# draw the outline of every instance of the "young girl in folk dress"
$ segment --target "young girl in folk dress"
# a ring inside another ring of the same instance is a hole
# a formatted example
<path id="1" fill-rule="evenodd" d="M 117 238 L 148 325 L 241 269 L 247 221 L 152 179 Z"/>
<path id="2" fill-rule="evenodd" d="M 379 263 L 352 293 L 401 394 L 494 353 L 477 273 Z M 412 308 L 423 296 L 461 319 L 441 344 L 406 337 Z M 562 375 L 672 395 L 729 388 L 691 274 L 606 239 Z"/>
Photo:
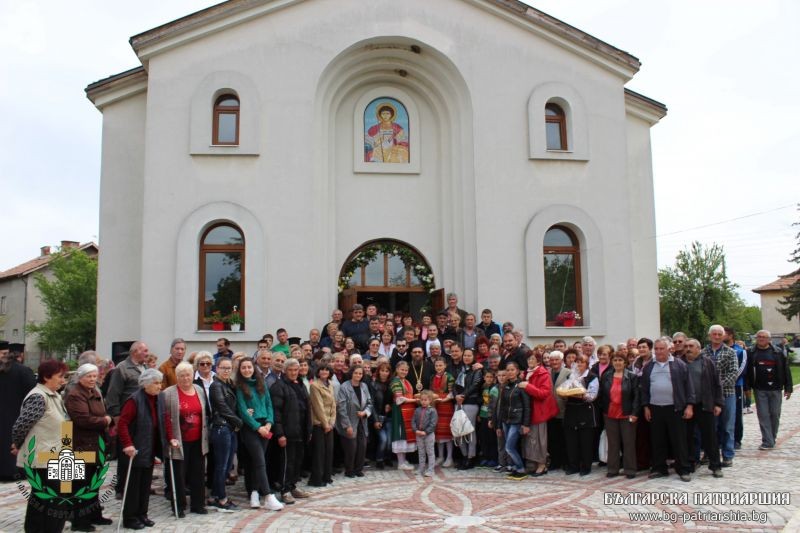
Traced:
<path id="1" fill-rule="evenodd" d="M 439 457 L 436 464 L 448 468 L 453 466 L 453 444 L 450 423 L 454 413 L 453 394 L 454 379 L 452 375 L 446 372 L 446 360 L 440 356 L 435 362 L 435 374 L 431 382 L 431 389 L 436 397 L 435 402 L 438 418 L 436 429 L 436 440 L 438 447 Z M 445 460 L 445 445 L 448 453 Z"/>
<path id="2" fill-rule="evenodd" d="M 390 387 L 393 397 L 391 422 L 392 426 L 392 452 L 398 456 L 398 469 L 412 470 L 413 466 L 406 461 L 406 453 L 411 453 L 417 450 L 415 433 L 412 429 L 412 420 L 418 400 L 414 396 L 414 391 L 410 383 L 406 378 L 408 371 L 408 364 L 402 361 L 397 364 L 395 372 L 396 376 L 391 380 Z"/>

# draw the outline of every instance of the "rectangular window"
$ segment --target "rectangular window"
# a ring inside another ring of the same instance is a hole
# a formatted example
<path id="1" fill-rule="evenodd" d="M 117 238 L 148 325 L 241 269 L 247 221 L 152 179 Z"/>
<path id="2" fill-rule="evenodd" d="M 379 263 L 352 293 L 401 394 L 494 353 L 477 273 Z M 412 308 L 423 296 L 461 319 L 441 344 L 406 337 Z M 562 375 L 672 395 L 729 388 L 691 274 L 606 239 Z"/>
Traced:
<path id="1" fill-rule="evenodd" d="M 555 317 L 560 313 L 577 309 L 577 292 L 575 270 L 575 256 L 571 254 L 544 254 L 544 261 L 546 318 L 548 322 L 555 321 Z"/>
<path id="2" fill-rule="evenodd" d="M 388 258 L 388 276 L 387 285 L 401 287 L 407 286 L 407 270 L 401 258 L 395 255 L 390 255 Z"/>
<path id="3" fill-rule="evenodd" d="M 235 305 L 238 309 L 243 309 L 241 299 L 241 253 L 232 252 L 218 253 L 208 251 L 205 255 L 205 281 L 204 306 L 205 316 L 210 316 L 215 309 L 226 315 L 231 312 Z"/>
<path id="4" fill-rule="evenodd" d="M 15 328 L 15 329 L 12 330 L 12 338 L 16 338 L 19 334 L 19 330 Z"/>
<path id="5" fill-rule="evenodd" d="M 561 126 L 560 122 L 546 122 L 546 141 L 548 150 L 564 150 L 564 147 L 562 143 Z"/>
<path id="6" fill-rule="evenodd" d="M 376 262 L 375 260 L 366 265 L 364 269 L 365 275 L 365 286 L 384 286 L 384 258 L 383 254 L 378 254 Z"/>
<path id="7" fill-rule="evenodd" d="M 221 144 L 234 144 L 237 142 L 236 133 L 236 128 L 238 115 L 233 113 L 220 113 L 218 116 L 218 137 L 217 142 Z"/>
<path id="8" fill-rule="evenodd" d="M 1 298 L 0 296 L 0 315 L 3 315 L 7 314 L 6 303 L 7 301 L 6 296 L 2 296 Z"/>

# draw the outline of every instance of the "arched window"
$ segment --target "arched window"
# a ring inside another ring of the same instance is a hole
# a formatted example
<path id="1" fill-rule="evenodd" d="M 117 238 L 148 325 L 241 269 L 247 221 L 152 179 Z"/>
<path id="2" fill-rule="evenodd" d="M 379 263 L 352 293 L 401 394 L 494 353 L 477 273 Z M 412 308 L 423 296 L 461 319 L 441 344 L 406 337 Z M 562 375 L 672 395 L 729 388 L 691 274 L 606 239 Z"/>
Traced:
<path id="1" fill-rule="evenodd" d="M 573 311 L 582 316 L 580 261 L 580 249 L 578 240 L 570 229 L 559 225 L 551 227 L 545 234 L 543 251 L 544 263 L 544 282 L 546 317 L 547 325 L 555 326 L 563 325 L 563 321 L 557 317 L 562 313 Z M 578 325 L 582 323 L 579 318 Z"/>
<path id="2" fill-rule="evenodd" d="M 358 303 L 365 305 L 372 304 L 387 310 L 397 310 L 409 313 L 417 320 L 421 319 L 422 309 L 436 302 L 436 309 L 443 307 L 444 303 L 436 300 L 438 293 L 431 268 L 421 253 L 410 245 L 393 239 L 382 239 L 367 242 L 354 251 L 346 260 L 340 272 L 338 285 L 340 294 L 339 306 L 343 309 L 350 310 L 353 304 Z"/>
<path id="3" fill-rule="evenodd" d="M 561 150 L 563 151 L 568 149 L 567 140 L 567 133 L 566 116 L 563 109 L 559 105 L 552 103 L 548 103 L 545 107 L 546 131 L 546 140 L 547 150 Z"/>
<path id="4" fill-rule="evenodd" d="M 423 265 L 425 275 L 429 274 L 429 268 L 426 263 L 417 252 L 406 246 L 392 241 L 377 241 L 359 249 L 346 264 L 350 264 L 353 270 L 348 273 L 348 287 L 357 287 L 362 290 L 373 288 L 382 290 L 399 289 L 423 290 L 424 282 L 419 277 L 420 270 L 411 265 Z"/>
<path id="5" fill-rule="evenodd" d="M 239 112 L 240 106 L 238 97 L 231 94 L 226 94 L 219 97 L 214 104 L 213 117 L 213 131 L 212 144 L 217 145 L 239 145 Z"/>
<path id="6" fill-rule="evenodd" d="M 235 308 L 241 317 L 245 317 L 245 279 L 243 266 L 245 258 L 245 244 L 243 234 L 239 228 L 226 222 L 213 225 L 205 231 L 200 242 L 199 263 L 200 268 L 199 297 L 199 329 L 219 329 L 223 318 L 230 317 Z"/>

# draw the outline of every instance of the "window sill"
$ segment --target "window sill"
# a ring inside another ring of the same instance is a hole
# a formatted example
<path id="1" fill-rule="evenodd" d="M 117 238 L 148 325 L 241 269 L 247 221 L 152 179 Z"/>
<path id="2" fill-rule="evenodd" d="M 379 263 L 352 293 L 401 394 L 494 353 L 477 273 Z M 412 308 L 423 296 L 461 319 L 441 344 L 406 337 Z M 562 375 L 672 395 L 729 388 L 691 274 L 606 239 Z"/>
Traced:
<path id="1" fill-rule="evenodd" d="M 528 158 L 532 160 L 568 160 L 585 162 L 589 160 L 588 154 L 581 151 L 569 150 L 546 150 L 542 151 L 534 151 Z"/>
<path id="2" fill-rule="evenodd" d="M 548 337 L 555 336 L 574 337 L 578 336 L 581 337 L 589 335 L 589 336 L 602 337 L 606 335 L 604 329 L 585 324 L 583 325 L 577 325 L 569 327 L 561 326 L 552 326 L 548 325 L 544 326 L 543 330 L 539 330 L 530 334 L 533 336 L 544 336 Z"/>
<path id="3" fill-rule="evenodd" d="M 257 149 L 252 145 L 211 145 L 195 148 L 189 151 L 191 156 L 219 156 L 223 155 L 228 156 L 258 156 L 260 155 Z"/>

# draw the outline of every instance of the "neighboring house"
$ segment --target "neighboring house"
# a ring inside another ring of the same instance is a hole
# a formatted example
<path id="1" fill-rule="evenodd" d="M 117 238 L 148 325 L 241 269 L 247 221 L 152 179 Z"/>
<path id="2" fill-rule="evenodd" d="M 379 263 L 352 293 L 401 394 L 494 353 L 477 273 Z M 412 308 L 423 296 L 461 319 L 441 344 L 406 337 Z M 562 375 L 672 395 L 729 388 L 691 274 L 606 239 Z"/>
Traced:
<path id="1" fill-rule="evenodd" d="M 770 332 L 773 336 L 800 335 L 800 314 L 788 319 L 779 312 L 779 300 L 786 298 L 789 294 L 789 287 L 800 279 L 800 269 L 790 274 L 780 276 L 777 280 L 752 290 L 760 295 L 761 303 L 762 327 Z"/>
<path id="2" fill-rule="evenodd" d="M 12 343 L 20 343 L 25 345 L 25 363 L 35 369 L 46 354 L 38 344 L 35 335 L 27 333 L 26 325 L 32 322 L 40 322 L 46 319 L 46 310 L 40 298 L 40 293 L 36 286 L 33 274 L 41 273 L 46 276 L 50 275 L 48 266 L 53 257 L 49 246 L 43 246 L 40 256 L 0 273 L 0 339 L 6 340 Z M 61 241 L 61 250 L 76 249 L 82 250 L 91 257 L 96 257 L 98 252 L 97 244 L 91 242 L 82 245 L 74 241 Z"/>
<path id="3" fill-rule="evenodd" d="M 297 335 L 327 321 L 332 309 L 359 301 L 418 314 L 432 289 L 458 293 L 460 307 L 477 312 L 486 307 L 523 329 L 533 343 L 591 335 L 612 342 L 659 332 L 659 315 L 650 128 L 666 115 L 666 106 L 625 88 L 641 66 L 638 58 L 516 0 L 230 0 L 131 37 L 130 43 L 142 65 L 88 85 L 87 96 L 103 114 L 97 348 L 105 354 L 114 342 L 144 338 L 156 353 L 166 353 L 171 338 L 186 338 L 190 350 L 208 346 L 221 334 L 213 329 L 212 313 L 230 314 L 234 306 L 244 314 L 244 327 L 224 334 L 244 349 L 280 326 Z M 557 323 L 557 313 L 576 309 L 583 318 L 572 328 Z M 363 253 L 376 243 L 385 246 L 379 254 Z"/>

